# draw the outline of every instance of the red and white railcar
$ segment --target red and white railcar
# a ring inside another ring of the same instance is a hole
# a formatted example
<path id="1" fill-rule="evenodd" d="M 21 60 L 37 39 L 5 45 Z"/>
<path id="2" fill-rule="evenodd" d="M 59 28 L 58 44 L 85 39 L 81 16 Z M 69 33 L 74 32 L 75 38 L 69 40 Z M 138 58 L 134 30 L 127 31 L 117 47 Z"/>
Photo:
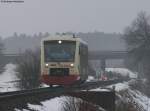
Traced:
<path id="1" fill-rule="evenodd" d="M 47 84 L 50 85 L 69 85 L 74 84 L 79 81 L 83 81 L 87 79 L 88 69 L 88 47 L 86 43 L 87 42 L 85 42 L 79 38 L 75 37 L 73 37 L 70 35 L 57 35 L 57 36 L 45 38 L 41 41 L 41 78 L 42 82 Z"/>

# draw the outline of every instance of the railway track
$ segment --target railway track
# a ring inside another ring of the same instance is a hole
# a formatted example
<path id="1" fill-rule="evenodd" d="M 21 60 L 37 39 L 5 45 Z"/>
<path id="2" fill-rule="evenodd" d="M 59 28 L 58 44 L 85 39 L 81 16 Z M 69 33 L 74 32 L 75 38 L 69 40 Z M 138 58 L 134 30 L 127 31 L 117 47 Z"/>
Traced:
<path id="1" fill-rule="evenodd" d="M 2 99 L 14 97 L 28 95 L 35 94 L 36 93 L 49 92 L 51 93 L 63 90 L 65 88 L 58 86 L 60 87 L 48 88 L 50 87 L 44 88 L 40 88 L 27 90 L 15 91 L 10 92 L 6 92 L 0 93 L 0 101 Z"/>
<path id="2" fill-rule="evenodd" d="M 6 92 L 1 92 L 0 95 L 0 100 L 4 98 L 6 98 L 14 96 L 22 95 L 26 95 L 34 93 L 50 92 L 51 93 L 59 91 L 59 92 L 65 90 L 88 90 L 99 87 L 103 87 L 108 85 L 115 84 L 121 82 L 127 81 L 131 79 L 116 79 L 116 80 L 100 81 L 85 82 L 84 84 L 71 86 L 72 87 L 65 87 L 59 86 L 53 87 L 39 88 L 35 89 L 23 90 L 18 91 Z"/>
<path id="3" fill-rule="evenodd" d="M 16 91 L 10 92 L 0 93 L 0 111 L 11 111 L 15 109 L 13 108 L 22 108 L 27 107 L 27 103 L 37 103 L 41 104 L 39 102 L 44 100 L 56 97 L 62 95 L 70 95 L 74 93 L 75 92 L 79 92 L 83 90 L 89 90 L 95 88 L 101 87 L 113 84 L 120 82 L 126 81 L 128 80 L 122 79 L 123 80 L 119 79 L 118 80 L 100 81 L 91 82 L 87 82 L 79 86 L 67 87 L 63 87 L 59 86 L 50 88 L 42 88 L 27 90 Z M 107 93 L 103 92 L 103 96 L 105 94 Z M 80 97 L 80 94 L 77 95 Z M 112 92 L 114 92 L 113 90 Z"/>
<path id="4" fill-rule="evenodd" d="M 82 88 L 84 88 L 88 90 L 89 88 L 89 90 L 94 88 L 103 87 L 113 84 L 115 84 L 121 82 L 128 81 L 131 79 L 116 79 L 114 80 L 103 81 L 99 81 L 87 82 L 86 84 L 82 84 L 81 87 Z"/>

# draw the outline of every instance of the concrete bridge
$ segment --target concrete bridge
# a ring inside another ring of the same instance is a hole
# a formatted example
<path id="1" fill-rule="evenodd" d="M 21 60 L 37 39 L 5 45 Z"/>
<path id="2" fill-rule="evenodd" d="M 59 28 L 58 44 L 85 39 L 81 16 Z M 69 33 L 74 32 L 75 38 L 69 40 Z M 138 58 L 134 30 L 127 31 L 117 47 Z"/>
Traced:
<path id="1" fill-rule="evenodd" d="M 6 64 L 11 62 L 12 63 L 16 63 L 16 62 L 20 57 L 20 55 L 18 54 L 2 54 L 4 55 L 0 55 L 0 65 Z"/>
<path id="2" fill-rule="evenodd" d="M 99 60 L 101 63 L 101 69 L 104 70 L 105 70 L 106 64 L 106 60 L 111 59 L 126 59 L 127 55 L 128 52 L 126 51 L 89 51 L 89 60 Z M 0 64 L 5 64 L 10 62 L 15 63 L 21 55 L 19 54 L 5 54 L 1 56 L 0 57 Z"/>
<path id="3" fill-rule="evenodd" d="M 112 60 L 116 59 L 114 60 L 120 59 L 125 60 L 127 57 L 128 52 L 126 51 L 89 51 L 89 60 L 99 60 L 101 65 L 100 66 L 101 70 L 105 71 L 106 65 L 106 60 Z"/>
<path id="4" fill-rule="evenodd" d="M 129 52 L 125 51 L 89 51 L 89 59 L 91 60 L 95 60 L 108 59 L 123 59 L 127 57 L 127 53 Z"/>

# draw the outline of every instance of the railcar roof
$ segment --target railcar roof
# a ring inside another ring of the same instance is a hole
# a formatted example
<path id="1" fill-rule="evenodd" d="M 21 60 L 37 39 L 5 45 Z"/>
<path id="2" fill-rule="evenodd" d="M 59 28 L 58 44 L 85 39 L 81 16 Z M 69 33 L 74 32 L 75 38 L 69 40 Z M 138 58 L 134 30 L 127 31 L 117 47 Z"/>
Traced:
<path id="1" fill-rule="evenodd" d="M 57 35 L 53 36 L 50 36 L 42 39 L 42 41 L 55 40 L 70 40 L 82 42 L 82 43 L 87 44 L 87 43 L 80 38 L 78 37 L 74 37 L 70 35 Z"/>

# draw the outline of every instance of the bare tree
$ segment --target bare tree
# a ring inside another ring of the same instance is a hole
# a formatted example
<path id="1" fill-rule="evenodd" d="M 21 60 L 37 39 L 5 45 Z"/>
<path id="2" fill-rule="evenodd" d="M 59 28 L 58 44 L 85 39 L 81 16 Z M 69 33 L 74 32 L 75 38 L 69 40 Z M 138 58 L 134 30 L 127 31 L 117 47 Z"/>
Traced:
<path id="1" fill-rule="evenodd" d="M 0 54 L 2 54 L 2 51 L 4 47 L 4 45 L 3 45 L 1 37 L 0 38 Z"/>
<path id="2" fill-rule="evenodd" d="M 0 38 L 0 62 L 1 60 L 0 64 L 0 74 L 3 70 L 3 65 L 2 60 L 1 62 L 2 58 L 3 55 L 1 54 L 3 53 L 4 45 L 3 45 L 1 37 Z"/>
<path id="3" fill-rule="evenodd" d="M 130 26 L 127 27 L 124 32 L 124 39 L 127 44 L 127 48 L 129 52 L 130 62 L 132 57 L 132 61 L 133 65 L 131 66 L 136 66 L 135 64 L 137 64 L 137 67 L 138 71 L 140 71 L 140 72 L 145 74 L 149 79 L 150 81 L 150 74 L 149 76 L 150 71 L 148 66 L 150 65 L 150 23 L 149 19 L 150 20 L 149 16 L 147 16 L 145 12 L 140 12 L 137 17 Z"/>
<path id="4" fill-rule="evenodd" d="M 33 52 L 32 50 L 27 50 L 26 52 L 25 50 L 25 54 L 24 52 L 18 60 L 17 63 L 18 66 L 17 69 L 16 69 L 18 73 L 17 72 L 17 76 L 20 80 L 20 82 L 18 84 L 19 88 L 24 89 L 29 89 L 38 87 L 40 84 L 39 76 L 40 72 L 40 51 L 38 50 Z"/>
<path id="5" fill-rule="evenodd" d="M 88 75 L 95 76 L 96 76 L 96 71 L 95 71 L 89 61 L 88 66 Z"/>

